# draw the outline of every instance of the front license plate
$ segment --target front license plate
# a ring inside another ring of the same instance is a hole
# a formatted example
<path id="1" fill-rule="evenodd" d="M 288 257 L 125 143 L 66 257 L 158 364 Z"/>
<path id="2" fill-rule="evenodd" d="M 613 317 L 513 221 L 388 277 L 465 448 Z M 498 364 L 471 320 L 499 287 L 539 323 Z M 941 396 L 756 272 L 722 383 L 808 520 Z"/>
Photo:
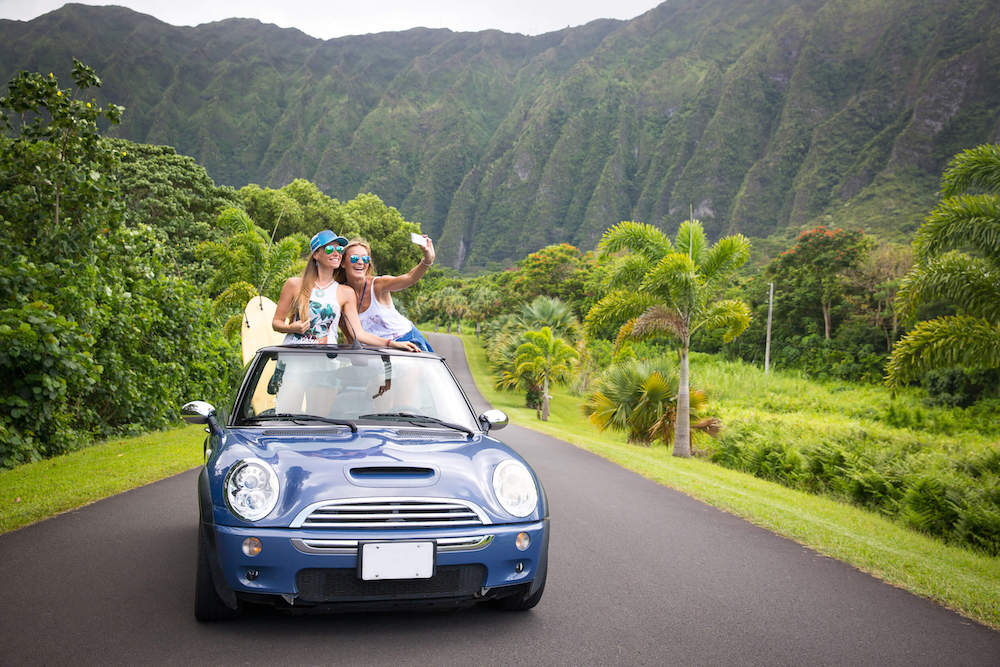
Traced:
<path id="1" fill-rule="evenodd" d="M 432 578 L 434 569 L 435 542 L 426 542 L 390 542 L 362 543 L 360 554 L 360 572 L 362 580 L 409 579 Z"/>

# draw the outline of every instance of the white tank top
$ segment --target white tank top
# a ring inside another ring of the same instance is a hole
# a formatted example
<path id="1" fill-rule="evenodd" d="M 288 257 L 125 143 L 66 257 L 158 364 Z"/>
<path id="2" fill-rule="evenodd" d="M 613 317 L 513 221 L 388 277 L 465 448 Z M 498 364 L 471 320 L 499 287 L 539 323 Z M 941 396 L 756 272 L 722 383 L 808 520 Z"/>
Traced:
<path id="1" fill-rule="evenodd" d="M 396 310 L 390 295 L 390 306 L 385 306 L 377 301 L 374 291 L 375 278 L 371 280 L 370 301 L 369 307 L 364 311 L 359 313 L 360 322 L 363 328 L 371 334 L 393 340 L 409 332 L 413 326 L 411 322 Z"/>
<path id="2" fill-rule="evenodd" d="M 337 344 L 339 319 L 341 314 L 337 296 L 339 285 L 336 281 L 325 288 L 314 286 L 310 294 L 308 310 L 309 314 L 310 326 L 305 334 L 287 333 L 282 344 Z"/>

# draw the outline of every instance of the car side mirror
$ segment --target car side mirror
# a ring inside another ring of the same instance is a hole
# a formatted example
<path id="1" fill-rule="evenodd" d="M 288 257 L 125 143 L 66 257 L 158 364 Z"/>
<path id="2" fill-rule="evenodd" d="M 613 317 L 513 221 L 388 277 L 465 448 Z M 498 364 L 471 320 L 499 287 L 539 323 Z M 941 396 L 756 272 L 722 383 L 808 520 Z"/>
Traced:
<path id="1" fill-rule="evenodd" d="M 204 401 L 192 401 L 187 403 L 182 407 L 181 412 L 182 417 L 187 423 L 194 424 L 207 424 L 213 433 L 220 433 L 221 431 L 216 418 L 217 415 L 215 407 Z"/>
<path id="2" fill-rule="evenodd" d="M 508 425 L 508 416 L 503 411 L 492 409 L 484 412 L 479 416 L 479 422 L 487 432 L 493 429 L 500 429 Z"/>

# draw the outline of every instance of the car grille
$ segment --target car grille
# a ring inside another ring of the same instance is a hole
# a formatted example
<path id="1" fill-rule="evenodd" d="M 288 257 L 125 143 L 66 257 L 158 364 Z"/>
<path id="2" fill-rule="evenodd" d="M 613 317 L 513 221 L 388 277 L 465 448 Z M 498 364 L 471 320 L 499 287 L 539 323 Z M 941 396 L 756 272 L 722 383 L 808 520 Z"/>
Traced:
<path id="1" fill-rule="evenodd" d="M 490 524 L 489 520 L 481 508 L 468 501 L 450 499 L 416 498 L 365 498 L 329 501 L 310 506 L 292 522 L 291 527 L 334 529 L 374 529 L 397 528 L 453 527 L 476 526 Z"/>
<path id="2" fill-rule="evenodd" d="M 296 576 L 298 598 L 305 602 L 323 603 L 334 602 L 431 599 L 436 598 L 470 598 L 480 591 L 485 579 L 486 569 L 480 564 L 452 566 L 438 566 L 433 577 L 426 579 L 409 579 L 366 581 L 359 578 L 355 568 L 343 569 L 322 569 L 316 568 L 300 570 Z"/>

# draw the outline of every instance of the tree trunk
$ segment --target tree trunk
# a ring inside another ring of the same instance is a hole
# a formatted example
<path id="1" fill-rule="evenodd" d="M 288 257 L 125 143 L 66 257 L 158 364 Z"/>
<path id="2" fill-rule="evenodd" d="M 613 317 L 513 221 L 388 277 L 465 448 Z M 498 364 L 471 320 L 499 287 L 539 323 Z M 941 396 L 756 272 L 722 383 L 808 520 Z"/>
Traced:
<path id="1" fill-rule="evenodd" d="M 549 398 L 548 391 L 549 387 L 548 376 L 545 376 L 543 380 L 542 395 L 541 421 L 547 421 L 549 416 Z"/>
<path id="2" fill-rule="evenodd" d="M 475 333 L 476 339 L 479 340 L 480 336 L 481 324 L 480 320 L 476 320 L 476 324 Z"/>
<path id="3" fill-rule="evenodd" d="M 690 457 L 691 453 L 690 442 L 690 406 L 689 383 L 689 362 L 688 358 L 689 340 L 684 340 L 680 351 L 679 382 L 677 396 L 677 412 L 675 421 L 674 442 L 673 456 Z"/>
<path id="4" fill-rule="evenodd" d="M 830 341 L 831 335 L 831 304 L 824 302 L 822 304 L 822 310 L 824 322 L 825 339 Z"/>

